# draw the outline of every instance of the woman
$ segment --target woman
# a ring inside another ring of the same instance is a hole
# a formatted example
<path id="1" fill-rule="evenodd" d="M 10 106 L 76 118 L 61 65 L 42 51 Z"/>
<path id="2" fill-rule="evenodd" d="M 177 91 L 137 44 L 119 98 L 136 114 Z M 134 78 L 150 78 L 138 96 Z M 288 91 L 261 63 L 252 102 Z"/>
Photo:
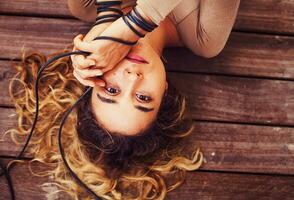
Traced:
<path id="1" fill-rule="evenodd" d="M 104 24 L 103 27 L 96 27 L 92 28 L 82 41 L 80 35 L 74 39 L 75 49 L 87 51 L 93 53 L 86 58 L 81 55 L 72 56 L 75 77 L 84 85 L 94 87 L 92 95 L 92 104 L 97 121 L 108 130 L 112 132 L 117 132 L 127 135 L 133 135 L 145 129 L 155 118 L 159 109 L 161 100 L 168 85 L 166 81 L 164 66 L 160 59 L 163 48 L 173 46 L 186 46 L 192 50 L 195 54 L 207 57 L 211 57 L 217 55 L 224 46 L 227 40 L 235 19 L 240 1 L 234 0 L 219 1 L 211 0 L 202 1 L 198 0 L 174 0 L 164 1 L 159 4 L 157 0 L 139 0 L 136 7 L 145 19 L 159 25 L 153 32 L 149 33 L 141 39 L 127 27 L 122 18 L 120 18 L 113 23 Z M 96 15 L 96 11 L 94 1 L 87 1 L 86 7 L 83 1 L 68 0 L 68 4 L 71 11 L 76 17 L 86 21 L 95 21 Z M 121 38 L 130 41 L 134 41 L 138 40 L 138 43 L 132 47 L 105 40 L 92 41 L 94 37 L 100 35 Z M 122 7 L 125 13 L 131 10 L 136 5 L 136 1 L 123 1 Z M 144 107 L 145 112 L 136 108 L 139 106 Z M 105 15 L 105 13 L 99 13 L 97 17 Z M 137 27 L 144 34 L 144 30 Z M 102 79 L 98 79 L 98 77 L 103 75 Z M 128 75 L 122 74 L 126 71 Z M 170 17 L 165 17 L 168 13 Z M 101 0 L 97 2 L 106 2 Z M 108 98 L 108 101 L 102 101 Z M 106 85 L 106 87 L 100 87 Z"/>
<path id="2" fill-rule="evenodd" d="M 184 146 L 181 141 L 187 138 L 193 127 L 192 121 L 184 115 L 185 107 L 185 100 L 167 80 L 163 64 L 160 58 L 162 50 L 165 46 L 188 46 L 194 53 L 207 57 L 215 56 L 223 47 L 227 39 L 233 23 L 239 3 L 238 1 L 226 1 L 221 4 L 216 1 L 189 1 L 194 7 L 183 15 L 180 11 L 186 11 L 187 5 L 179 1 L 175 1 L 169 9 L 161 9 L 162 13 L 152 17 L 142 0 L 138 9 L 147 21 L 159 26 L 148 34 L 136 26 L 145 37 L 140 39 L 120 18 L 114 22 L 104 23 L 93 27 L 83 39 L 79 36 L 74 39 L 75 48 L 93 53 L 87 57 L 79 56 L 72 56 L 72 63 L 67 59 L 62 59 L 50 66 L 46 71 L 41 81 L 39 90 L 40 106 L 39 121 L 31 145 L 31 151 L 34 155 L 36 161 L 48 164 L 54 168 L 46 174 L 54 177 L 55 185 L 59 187 L 59 191 L 67 191 L 74 199 L 93 199 L 90 195 L 72 179 L 63 164 L 57 148 L 57 133 L 61 117 L 66 109 L 70 107 L 83 92 L 85 88 L 76 81 L 77 78 L 83 85 L 93 87 L 92 92 L 83 99 L 76 112 L 70 115 L 63 131 L 63 145 L 69 165 L 81 180 L 99 196 L 105 199 L 164 199 L 167 193 L 180 185 L 184 180 L 185 172 L 198 169 L 203 161 L 202 153 L 197 148 L 190 159 L 183 156 Z M 10 87 L 11 95 L 15 102 L 16 110 L 19 115 L 19 125 L 17 130 L 12 130 L 13 136 L 24 136 L 28 134 L 34 114 L 34 99 L 33 86 L 36 76 L 37 69 L 45 60 L 44 56 L 34 54 L 25 56 L 24 62 L 16 68 L 19 72 Z M 69 1 L 69 6 L 74 15 L 84 20 L 95 21 L 95 6 L 87 1 L 87 7 L 83 7 L 82 1 Z M 130 41 L 138 40 L 137 44 L 131 47 L 108 41 L 91 41 L 98 35 L 115 37 Z M 124 12 L 128 12 L 133 7 L 132 3 L 125 2 L 122 6 Z M 195 34 L 188 30 L 190 21 L 194 22 Z M 164 16 L 173 5 L 175 7 L 169 17 Z M 206 9 L 211 9 L 211 15 L 206 14 Z M 224 23 L 216 27 L 215 22 Z M 151 13 L 157 10 L 151 9 Z"/>

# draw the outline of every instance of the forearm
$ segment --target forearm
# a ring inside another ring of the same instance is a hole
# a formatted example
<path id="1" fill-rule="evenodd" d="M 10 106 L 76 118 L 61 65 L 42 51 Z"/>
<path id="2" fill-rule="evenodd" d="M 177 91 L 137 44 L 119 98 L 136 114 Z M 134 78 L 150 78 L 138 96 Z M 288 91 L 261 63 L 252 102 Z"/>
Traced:
<path id="1" fill-rule="evenodd" d="M 68 0 L 68 7 L 71 13 L 76 17 L 84 21 L 91 22 L 95 22 L 97 15 L 96 9 L 97 7 L 95 4 L 96 0 Z M 111 0 L 98 0 L 98 2 L 113 1 Z M 110 12 L 104 12 L 100 14 L 100 16 L 104 14 L 110 14 Z M 120 10 L 120 6 L 112 6 L 115 8 L 119 8 Z"/>
<path id="2" fill-rule="evenodd" d="M 237 13 L 240 2 L 240 0 L 224 0 L 220 1 L 216 0 L 200 0 L 198 18 L 196 27 L 198 48 L 199 53 L 206 57 L 212 57 L 218 54 L 222 50 L 225 45 L 227 41 L 233 26 Z"/>
<path id="3" fill-rule="evenodd" d="M 96 17 L 96 8 L 94 5 L 94 0 L 89 0 L 90 4 L 86 4 L 84 3 L 88 1 L 78 0 L 68 0 L 67 3 L 68 3 L 68 7 L 73 16 L 74 16 L 81 20 L 89 22 L 94 22 Z"/>
<path id="4" fill-rule="evenodd" d="M 102 17 L 101 19 L 96 18 L 96 20 L 99 20 L 95 22 L 101 22 L 100 24 L 94 25 L 84 38 L 83 41 L 87 41 L 89 42 L 91 41 L 102 33 L 105 29 L 109 27 L 109 25 L 113 23 L 116 19 L 115 20 L 114 16 L 110 17 L 103 18 L 104 17 L 102 16 L 113 15 L 117 15 L 116 17 L 120 15 L 117 12 L 109 10 L 111 11 L 109 11 L 96 12 L 96 17 Z M 108 8 L 115 9 L 117 9 L 117 11 L 121 11 L 121 7 L 118 3 L 118 5 L 108 6 Z M 106 2 L 106 0 L 100 0 L 97 2 Z M 94 2 L 93 6 L 96 8 L 100 6 L 97 5 L 96 6 Z M 106 20 L 110 20 L 111 21 L 108 21 Z M 103 23 L 102 21 L 104 21 Z"/>
<path id="5" fill-rule="evenodd" d="M 137 0 L 137 4 L 140 9 L 144 12 L 144 14 L 148 16 L 154 23 L 158 25 L 182 0 L 164 0 L 160 1 L 156 0 Z"/>

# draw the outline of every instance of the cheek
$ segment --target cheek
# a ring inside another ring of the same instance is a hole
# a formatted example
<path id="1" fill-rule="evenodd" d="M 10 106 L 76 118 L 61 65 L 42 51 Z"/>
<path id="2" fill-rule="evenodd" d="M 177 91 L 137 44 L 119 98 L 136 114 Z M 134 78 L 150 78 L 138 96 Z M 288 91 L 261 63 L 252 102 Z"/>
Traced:
<path id="1" fill-rule="evenodd" d="M 166 83 L 165 76 L 159 76 L 157 75 L 152 77 L 148 80 L 146 80 L 146 85 L 149 90 L 155 95 L 153 96 L 158 96 L 162 95 L 165 89 Z"/>

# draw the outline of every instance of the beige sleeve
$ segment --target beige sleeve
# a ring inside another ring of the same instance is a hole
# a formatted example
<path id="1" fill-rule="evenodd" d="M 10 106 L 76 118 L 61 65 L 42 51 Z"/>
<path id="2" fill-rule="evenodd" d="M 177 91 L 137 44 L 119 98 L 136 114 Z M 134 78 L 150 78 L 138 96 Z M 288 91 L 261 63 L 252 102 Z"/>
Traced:
<path id="1" fill-rule="evenodd" d="M 137 4 L 143 11 L 155 24 L 159 25 L 159 24 L 177 5 L 183 0 L 137 0 Z"/>
<path id="2" fill-rule="evenodd" d="M 86 1 L 80 0 L 67 0 L 68 8 L 72 14 L 73 16 L 84 21 L 90 22 L 94 22 L 97 14 L 96 11 L 96 9 L 95 0 L 90 0 Z"/>
<path id="3" fill-rule="evenodd" d="M 177 24 L 177 29 L 180 35 L 181 39 L 185 46 L 192 50 L 196 54 L 208 58 L 213 57 L 219 54 L 224 47 L 228 39 L 235 21 L 240 2 L 240 0 L 224 0 L 220 1 L 212 0 L 200 0 L 200 5 L 187 16 Z M 176 12 L 183 12 L 180 10 L 176 10 Z"/>

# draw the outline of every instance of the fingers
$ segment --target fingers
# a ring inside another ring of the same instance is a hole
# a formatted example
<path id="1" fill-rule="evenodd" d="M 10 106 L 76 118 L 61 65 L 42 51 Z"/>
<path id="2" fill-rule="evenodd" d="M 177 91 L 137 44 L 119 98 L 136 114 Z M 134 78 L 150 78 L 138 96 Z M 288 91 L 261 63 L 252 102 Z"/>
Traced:
<path id="1" fill-rule="evenodd" d="M 94 60 L 88 59 L 84 57 L 86 56 L 80 55 L 75 55 L 73 59 L 73 60 L 76 64 L 79 69 L 84 69 L 89 67 L 90 66 L 94 66 L 96 64 Z"/>
<path id="2" fill-rule="evenodd" d="M 80 34 L 75 37 L 73 43 L 74 41 L 74 45 L 77 49 L 88 52 L 93 52 L 94 50 L 93 45 L 92 45 L 88 42 L 86 42 L 82 41 L 83 36 L 84 35 Z"/>
<path id="3" fill-rule="evenodd" d="M 95 85 L 103 87 L 106 85 L 104 81 L 101 79 L 97 77 L 102 76 L 103 72 L 102 73 L 101 69 L 80 69 L 75 65 L 77 64 L 73 63 L 73 67 L 74 69 L 73 74 L 81 84 L 88 86 L 94 87 Z"/>
<path id="4" fill-rule="evenodd" d="M 74 69 L 73 74 L 78 81 L 82 84 L 86 86 L 94 87 L 95 85 L 95 83 L 93 81 L 81 78 L 79 75 L 79 74 L 76 73 L 76 69 L 75 71 Z"/>
<path id="5" fill-rule="evenodd" d="M 78 73 L 79 74 L 81 78 L 85 79 L 98 76 L 100 76 L 104 73 L 99 69 L 85 69 L 81 70 L 77 68 L 76 70 L 75 68 L 76 73 Z"/>
<path id="6" fill-rule="evenodd" d="M 88 86 L 92 87 L 97 86 L 104 87 L 106 85 L 104 81 L 101 79 L 96 77 L 94 78 L 89 78 L 85 79 L 80 76 L 75 69 L 73 72 L 73 74 L 78 81 L 82 84 L 86 86 Z"/>
<path id="7" fill-rule="evenodd" d="M 95 79 L 94 77 L 94 81 L 96 85 L 103 87 L 106 85 L 105 81 L 101 79 L 96 77 Z"/>
<path id="8" fill-rule="evenodd" d="M 85 57 L 86 56 L 82 55 L 75 54 L 70 56 L 73 64 L 78 68 L 80 69 L 84 69 L 89 67 L 90 66 L 95 66 L 96 64 L 96 62 L 94 60 L 85 58 Z M 77 49 L 74 47 L 73 51 L 74 51 Z"/>

